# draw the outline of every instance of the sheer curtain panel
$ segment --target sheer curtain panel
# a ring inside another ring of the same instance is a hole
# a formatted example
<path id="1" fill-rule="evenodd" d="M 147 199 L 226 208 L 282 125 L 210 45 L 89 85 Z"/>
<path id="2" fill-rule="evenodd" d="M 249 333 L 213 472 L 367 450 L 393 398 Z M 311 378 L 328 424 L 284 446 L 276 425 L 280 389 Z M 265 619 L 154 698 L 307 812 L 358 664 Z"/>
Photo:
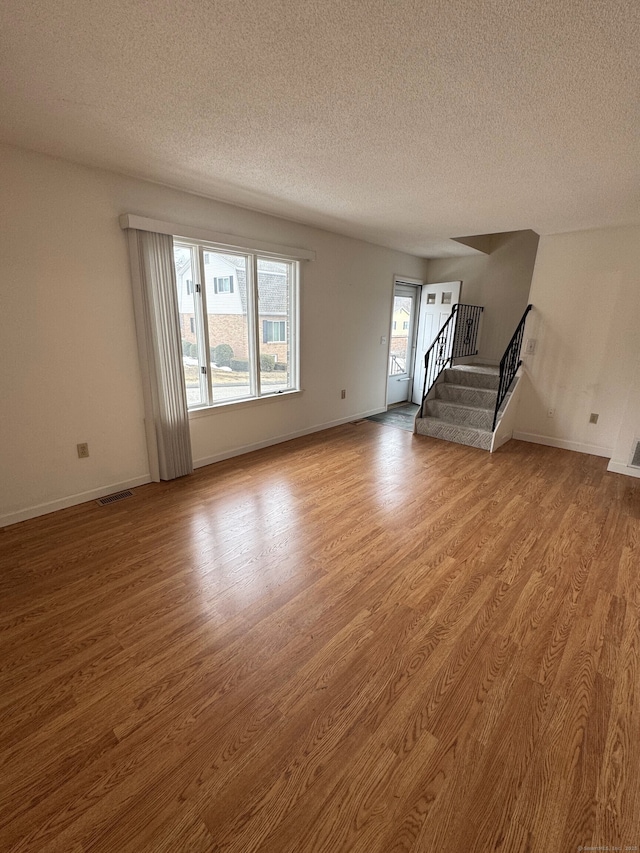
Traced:
<path id="1" fill-rule="evenodd" d="M 184 378 L 173 251 L 173 239 L 171 235 L 133 229 L 128 230 L 139 351 L 144 387 L 147 441 L 151 476 L 155 480 L 169 480 L 191 473 L 193 466 Z"/>

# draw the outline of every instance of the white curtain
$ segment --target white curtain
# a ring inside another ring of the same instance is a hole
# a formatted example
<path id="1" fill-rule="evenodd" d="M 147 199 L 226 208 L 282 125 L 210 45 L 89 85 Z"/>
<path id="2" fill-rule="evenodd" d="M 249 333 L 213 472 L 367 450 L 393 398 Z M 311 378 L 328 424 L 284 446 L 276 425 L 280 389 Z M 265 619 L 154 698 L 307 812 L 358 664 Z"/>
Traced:
<path id="1" fill-rule="evenodd" d="M 144 388 L 147 439 L 152 479 L 169 480 L 191 473 L 193 466 L 182 358 L 181 338 L 173 252 L 173 239 L 170 235 L 132 229 L 128 230 L 139 350 Z"/>

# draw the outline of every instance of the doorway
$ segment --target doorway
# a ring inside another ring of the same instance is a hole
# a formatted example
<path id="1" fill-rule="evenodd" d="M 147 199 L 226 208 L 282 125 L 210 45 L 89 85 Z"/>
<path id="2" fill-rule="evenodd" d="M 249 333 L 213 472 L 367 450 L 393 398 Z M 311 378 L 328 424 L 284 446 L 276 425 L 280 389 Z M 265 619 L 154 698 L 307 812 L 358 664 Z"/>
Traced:
<path id="1" fill-rule="evenodd" d="M 411 401 L 415 355 L 418 296 L 418 289 L 414 286 L 396 282 L 394 289 L 394 293 L 389 352 L 387 392 L 387 406 L 395 405 L 405 402 Z"/>
<path id="2" fill-rule="evenodd" d="M 421 404 L 424 380 L 424 357 L 444 324 L 451 315 L 454 305 L 459 303 L 462 284 L 461 280 L 426 285 L 422 286 L 420 294 L 420 304 L 416 338 L 417 350 L 412 386 L 412 401 L 417 404 Z"/>

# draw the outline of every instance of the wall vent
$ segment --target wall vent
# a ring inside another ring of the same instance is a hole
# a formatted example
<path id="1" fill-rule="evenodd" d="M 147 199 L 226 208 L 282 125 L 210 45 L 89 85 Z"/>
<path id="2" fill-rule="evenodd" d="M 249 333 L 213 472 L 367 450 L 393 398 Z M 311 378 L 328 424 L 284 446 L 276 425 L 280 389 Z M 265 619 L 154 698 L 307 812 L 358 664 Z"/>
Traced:
<path id="1" fill-rule="evenodd" d="M 101 506 L 109 505 L 110 504 L 124 499 L 133 496 L 133 492 L 129 490 L 125 490 L 102 498 L 97 500 L 96 503 Z"/>
<path id="2" fill-rule="evenodd" d="M 640 468 L 640 440 L 636 440 L 635 447 L 630 464 L 630 467 Z"/>

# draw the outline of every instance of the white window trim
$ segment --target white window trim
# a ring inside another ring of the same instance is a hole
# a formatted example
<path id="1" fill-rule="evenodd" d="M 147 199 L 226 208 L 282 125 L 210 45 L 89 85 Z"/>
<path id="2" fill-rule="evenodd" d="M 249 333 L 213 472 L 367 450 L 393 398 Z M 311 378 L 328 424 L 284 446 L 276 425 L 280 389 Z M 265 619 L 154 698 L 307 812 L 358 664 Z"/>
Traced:
<path id="1" fill-rule="evenodd" d="M 282 396 L 301 393 L 300 338 L 300 281 L 301 277 L 300 266 L 297 258 L 257 251 L 244 247 L 243 251 L 235 249 L 234 253 L 243 256 L 247 259 L 247 282 L 258 279 L 258 262 L 260 258 L 266 257 L 271 260 L 292 264 L 293 283 L 292 296 L 293 303 L 291 313 L 292 322 L 289 327 L 290 341 L 290 350 L 294 356 L 290 374 L 292 387 L 281 391 L 261 393 L 259 389 L 261 336 L 259 326 L 259 310 L 253 287 L 247 290 L 247 312 L 249 339 L 249 359 L 254 365 L 254 370 L 250 372 L 251 392 L 250 396 L 227 401 L 210 402 L 188 407 L 188 414 L 205 413 L 233 406 L 250 404 L 265 400 L 272 400 Z M 198 280 L 200 276 L 200 250 L 210 250 L 217 253 L 228 251 L 229 246 L 212 243 L 208 240 L 181 237 L 172 235 L 176 244 L 185 243 L 198 247 Z M 204 330 L 204 319 L 198 314 L 202 309 L 202 301 L 194 299 L 194 311 L 197 327 Z M 210 400 L 212 395 L 211 371 L 206 370 L 206 395 Z M 204 282 L 196 281 L 194 276 L 194 292 L 198 283 L 204 291 Z M 208 339 L 208 332 L 205 332 L 204 339 Z"/>
<path id="2" fill-rule="evenodd" d="M 298 396 L 304 393 L 304 389 L 291 389 L 264 394 L 259 397 L 243 398 L 235 400 L 223 401 L 206 406 L 194 408 L 188 410 L 188 416 L 190 420 L 208 416 L 227 411 L 264 404 L 282 398 L 286 398 Z"/>
<path id="3" fill-rule="evenodd" d="M 119 217 L 120 226 L 123 230 L 132 229 L 168 234 L 177 239 L 181 238 L 190 241 L 200 241 L 214 245 L 219 250 L 243 253 L 248 252 L 292 260 L 303 260 L 312 261 L 316 259 L 316 255 L 314 251 L 271 243 L 213 231 L 144 217 L 127 213 Z"/>

